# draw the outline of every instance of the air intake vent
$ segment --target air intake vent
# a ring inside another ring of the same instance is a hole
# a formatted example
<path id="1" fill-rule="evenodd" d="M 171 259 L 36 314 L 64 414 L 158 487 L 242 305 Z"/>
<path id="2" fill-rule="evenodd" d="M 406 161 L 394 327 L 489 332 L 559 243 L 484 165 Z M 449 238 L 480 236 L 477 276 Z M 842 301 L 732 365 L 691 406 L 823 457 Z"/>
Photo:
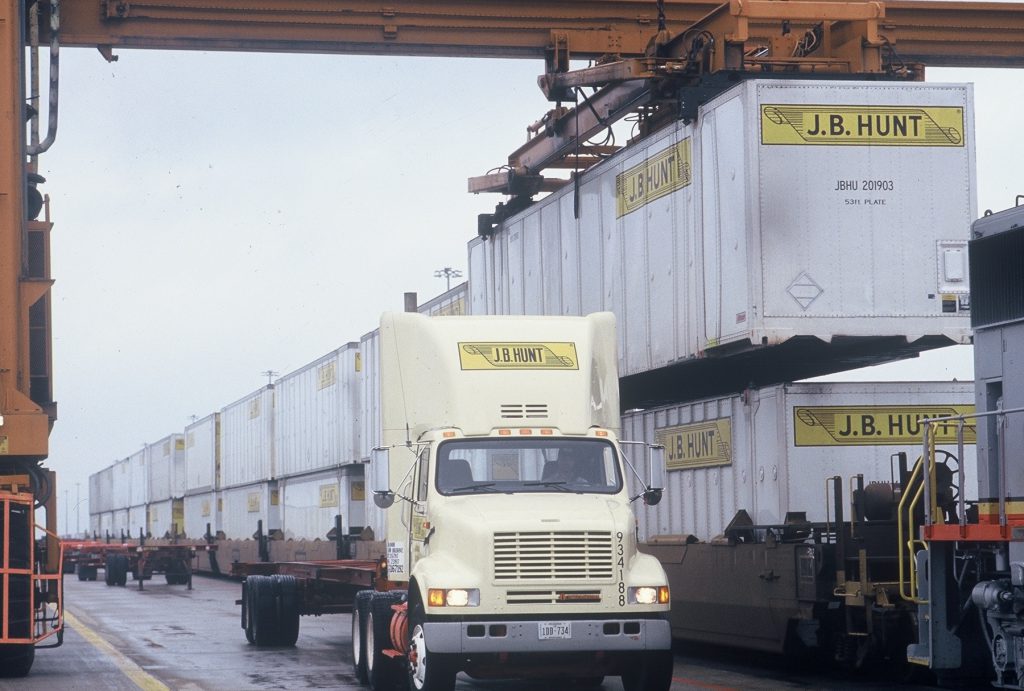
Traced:
<path id="1" fill-rule="evenodd" d="M 544 419 L 549 416 L 547 404 L 501 404 L 500 409 L 500 414 L 503 419 Z"/>
<path id="2" fill-rule="evenodd" d="M 1024 319 L 1024 226 L 972 241 L 969 249 L 971 291 L 972 326 L 976 328 Z"/>
<path id="3" fill-rule="evenodd" d="M 494 533 L 494 552 L 495 580 L 500 582 L 554 580 L 610 580 L 613 574 L 611 533 L 591 531 L 561 531 L 557 532 L 512 532 Z"/>

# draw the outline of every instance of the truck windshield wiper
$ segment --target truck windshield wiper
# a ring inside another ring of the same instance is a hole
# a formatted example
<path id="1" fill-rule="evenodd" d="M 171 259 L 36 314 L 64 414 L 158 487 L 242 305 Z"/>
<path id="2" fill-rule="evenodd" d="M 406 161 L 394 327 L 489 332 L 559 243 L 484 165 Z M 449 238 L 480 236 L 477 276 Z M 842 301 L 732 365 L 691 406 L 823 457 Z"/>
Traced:
<path id="1" fill-rule="evenodd" d="M 492 483 L 480 483 L 449 489 L 448 492 L 458 492 L 471 490 L 474 491 L 480 491 L 497 492 L 497 490 L 492 489 L 496 483 L 490 482 Z"/>
<path id="2" fill-rule="evenodd" d="M 540 481 L 538 482 L 529 482 L 523 483 L 523 486 L 532 487 L 540 486 L 554 488 L 564 492 L 573 492 L 575 491 L 564 486 L 568 483 L 565 481 Z"/>

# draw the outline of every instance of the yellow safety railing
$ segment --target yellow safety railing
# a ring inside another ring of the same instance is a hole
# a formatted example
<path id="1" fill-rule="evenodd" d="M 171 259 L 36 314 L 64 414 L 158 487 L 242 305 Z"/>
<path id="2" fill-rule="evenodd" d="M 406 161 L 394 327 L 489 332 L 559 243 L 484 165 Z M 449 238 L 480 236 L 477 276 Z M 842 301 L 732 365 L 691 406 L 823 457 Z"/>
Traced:
<path id="1" fill-rule="evenodd" d="M 918 597 L 916 557 L 916 548 L 927 549 L 926 543 L 918 537 L 918 531 L 913 518 L 923 494 L 925 485 L 922 480 L 924 463 L 922 458 L 917 460 L 908 479 L 900 499 L 897 518 L 898 549 L 898 566 L 900 597 L 904 600 L 921 604 L 925 601 Z"/>

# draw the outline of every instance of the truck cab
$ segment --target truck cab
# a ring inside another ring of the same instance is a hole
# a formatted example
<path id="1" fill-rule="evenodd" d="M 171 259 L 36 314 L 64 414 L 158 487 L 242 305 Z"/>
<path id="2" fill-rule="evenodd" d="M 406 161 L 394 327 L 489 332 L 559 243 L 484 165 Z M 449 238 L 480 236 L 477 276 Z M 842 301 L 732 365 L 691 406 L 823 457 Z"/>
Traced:
<path id="1" fill-rule="evenodd" d="M 634 501 L 657 502 L 664 459 L 658 448 L 644 447 L 632 460 L 616 437 L 619 421 L 613 316 L 604 313 L 585 317 L 426 317 L 411 314 L 385 315 L 381 329 L 382 420 L 386 444 L 371 460 L 371 486 L 376 504 L 388 512 L 386 547 L 388 588 L 373 595 L 376 604 L 365 602 L 367 647 L 365 655 L 374 682 L 374 664 L 389 664 L 396 656 L 375 655 L 373 631 L 384 631 L 380 618 L 388 618 L 389 644 L 402 654 L 411 689 L 450 689 L 459 670 L 477 677 L 567 678 L 597 683 L 606 675 L 622 676 L 626 689 L 667 689 L 671 683 L 672 662 L 667 578 L 658 560 L 637 551 Z M 635 497 L 627 492 L 627 473 L 638 474 L 646 491 Z"/>

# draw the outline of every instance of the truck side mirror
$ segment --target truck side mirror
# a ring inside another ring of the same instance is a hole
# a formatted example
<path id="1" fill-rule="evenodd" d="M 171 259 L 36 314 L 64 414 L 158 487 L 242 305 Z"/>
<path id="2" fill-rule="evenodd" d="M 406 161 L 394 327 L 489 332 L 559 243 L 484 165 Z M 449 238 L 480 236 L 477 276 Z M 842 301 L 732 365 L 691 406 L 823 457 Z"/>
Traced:
<path id="1" fill-rule="evenodd" d="M 665 465 L 664 455 L 666 448 L 662 445 L 650 445 L 648 448 L 649 482 L 641 496 L 645 505 L 652 506 L 659 504 L 663 496 Z"/>
<path id="2" fill-rule="evenodd" d="M 370 487 L 374 503 L 378 508 L 386 509 L 393 505 L 395 500 L 395 495 L 389 486 L 390 482 L 389 459 L 389 450 L 385 448 L 376 448 L 371 451 L 370 472 Z"/>

